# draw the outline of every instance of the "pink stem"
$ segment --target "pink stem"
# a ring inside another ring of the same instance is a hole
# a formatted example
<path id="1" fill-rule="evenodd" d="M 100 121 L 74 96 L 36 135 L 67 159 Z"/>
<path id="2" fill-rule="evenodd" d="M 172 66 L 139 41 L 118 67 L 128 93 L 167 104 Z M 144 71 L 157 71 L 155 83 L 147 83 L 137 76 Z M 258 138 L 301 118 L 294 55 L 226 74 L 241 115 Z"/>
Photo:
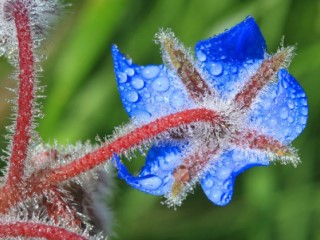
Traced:
<path id="1" fill-rule="evenodd" d="M 85 240 L 86 238 L 80 235 L 62 228 L 40 223 L 18 221 L 13 223 L 0 223 L 0 238 L 18 237 L 22 237 L 35 238 L 33 237 L 42 238 L 46 238 L 52 240 L 68 239 L 69 240 Z"/>
<path id="2" fill-rule="evenodd" d="M 169 115 L 156 120 L 152 122 L 134 130 L 126 135 L 119 138 L 109 144 L 83 156 L 79 159 L 66 165 L 50 170 L 43 174 L 42 181 L 43 185 L 53 185 L 78 175 L 95 167 L 107 160 L 112 158 L 113 154 L 120 154 L 131 148 L 132 148 L 166 131 L 179 126 L 196 122 L 209 122 L 213 124 L 217 124 L 222 123 L 223 119 L 217 112 L 203 108 L 197 109 L 187 110 Z"/>
<path id="3" fill-rule="evenodd" d="M 34 97 L 34 64 L 33 47 L 30 22 L 28 9 L 22 1 L 15 1 L 13 4 L 13 15 L 16 26 L 19 50 L 19 87 L 18 108 L 15 133 L 13 139 L 13 147 L 11 152 L 8 179 L 6 184 L 14 184 L 20 182 L 24 171 L 24 164 L 27 154 L 27 150 L 30 139 L 30 133 L 32 126 L 32 119 L 33 117 L 32 112 Z"/>
<path id="4" fill-rule="evenodd" d="M 39 194 L 50 187 L 58 184 L 66 180 L 74 177 L 97 166 L 110 159 L 115 154 L 120 154 L 127 150 L 132 148 L 164 132 L 185 124 L 190 124 L 196 122 L 208 122 L 212 124 L 219 124 L 223 123 L 223 119 L 217 112 L 203 108 L 195 109 L 187 110 L 169 115 L 158 119 L 152 122 L 134 130 L 123 136 L 118 138 L 112 142 L 70 163 L 60 167 L 52 169 L 40 171 L 23 182 L 22 188 L 21 190 L 19 185 L 12 189 L 7 183 L 0 191 L 0 213 L 5 213 L 14 205 L 33 194 Z"/>

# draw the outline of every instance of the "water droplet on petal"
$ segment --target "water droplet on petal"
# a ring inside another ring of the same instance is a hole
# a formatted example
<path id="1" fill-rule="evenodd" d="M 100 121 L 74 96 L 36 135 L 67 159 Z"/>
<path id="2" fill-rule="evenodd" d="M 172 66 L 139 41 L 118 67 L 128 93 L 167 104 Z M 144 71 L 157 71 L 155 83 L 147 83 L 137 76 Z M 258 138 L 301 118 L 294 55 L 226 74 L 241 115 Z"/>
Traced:
<path id="1" fill-rule="evenodd" d="M 138 109 L 136 109 L 131 112 L 131 116 L 141 119 L 146 119 L 146 121 L 149 117 L 150 119 L 151 114 L 148 112 L 144 110 Z"/>
<path id="2" fill-rule="evenodd" d="M 219 204 L 221 201 L 222 192 L 221 191 L 217 189 L 213 189 L 210 195 L 212 196 L 210 198 L 214 203 Z"/>
<path id="3" fill-rule="evenodd" d="M 167 90 L 168 90 L 169 86 L 170 86 L 170 82 L 169 82 L 168 78 L 164 77 L 160 77 L 156 79 L 152 82 L 152 88 L 157 91 L 159 92 L 163 92 Z"/>
<path id="4" fill-rule="evenodd" d="M 150 96 L 150 92 L 149 94 L 148 92 L 144 94 L 145 98 L 150 98 L 151 94 Z"/>
<path id="5" fill-rule="evenodd" d="M 155 66 L 149 66 L 145 67 L 142 71 L 142 73 L 141 73 L 144 78 L 151 79 L 157 77 L 160 71 L 159 67 Z"/>
<path id="6" fill-rule="evenodd" d="M 301 113 L 306 116 L 307 114 L 308 116 L 308 108 L 306 107 L 304 107 L 301 109 Z"/>
<path id="7" fill-rule="evenodd" d="M 125 73 L 119 72 L 117 76 L 118 76 L 118 79 L 119 83 L 123 83 L 127 81 L 127 75 Z"/>
<path id="8" fill-rule="evenodd" d="M 287 102 L 288 107 L 291 109 L 295 108 L 294 107 L 294 102 L 293 101 L 289 99 Z"/>
<path id="9" fill-rule="evenodd" d="M 238 72 L 238 68 L 235 66 L 231 66 L 231 72 L 233 73 L 237 73 Z"/>
<path id="10" fill-rule="evenodd" d="M 223 68 L 221 64 L 216 62 L 213 62 L 211 65 L 210 69 L 210 73 L 214 76 L 220 76 L 218 75 L 222 74 L 223 70 Z"/>
<path id="11" fill-rule="evenodd" d="M 138 101 L 139 96 L 138 95 L 135 91 L 128 91 L 124 93 L 124 96 L 126 100 L 130 102 L 134 102 Z"/>
<path id="12" fill-rule="evenodd" d="M 206 179 L 204 185 L 205 183 L 205 187 L 207 188 L 211 188 L 213 185 L 213 180 L 211 179 Z"/>
<path id="13" fill-rule="evenodd" d="M 206 56 L 202 51 L 198 51 L 197 53 L 197 57 L 199 61 L 203 61 L 202 62 L 206 60 Z"/>
<path id="14" fill-rule="evenodd" d="M 301 101 L 301 102 L 303 106 L 307 106 L 308 104 L 306 99 L 304 97 Z"/>
<path id="15" fill-rule="evenodd" d="M 181 91 L 177 90 L 173 92 L 172 93 L 169 99 L 171 106 L 177 108 L 181 107 L 183 105 L 184 101 L 183 95 Z"/>
<path id="16" fill-rule="evenodd" d="M 220 168 L 217 172 L 217 177 L 221 179 L 227 179 L 230 175 L 231 174 L 231 170 L 229 168 L 223 167 L 224 168 Z"/>
<path id="17" fill-rule="evenodd" d="M 288 88 L 288 82 L 284 80 L 282 81 L 281 82 L 283 87 L 286 89 Z"/>
<path id="18" fill-rule="evenodd" d="M 141 78 L 133 78 L 131 82 L 131 86 L 136 89 L 138 90 L 139 89 L 143 88 L 145 83 Z"/>
<path id="19" fill-rule="evenodd" d="M 286 119 L 287 119 L 289 113 L 287 108 L 286 107 L 282 107 L 284 108 L 281 108 L 280 113 L 280 117 L 285 120 Z"/>
<path id="20" fill-rule="evenodd" d="M 129 76 L 133 76 L 135 72 L 134 73 L 134 69 L 130 68 L 127 68 L 126 70 L 126 74 Z"/>
<path id="21" fill-rule="evenodd" d="M 305 116 L 301 116 L 299 120 L 300 123 L 304 125 L 307 123 L 307 117 Z"/>
<path id="22" fill-rule="evenodd" d="M 270 125 L 272 126 L 276 126 L 277 124 L 277 120 L 274 118 L 272 118 L 268 121 L 270 121 Z"/>
<path id="23" fill-rule="evenodd" d="M 291 128 L 285 128 L 284 130 L 284 134 L 287 138 L 291 136 L 292 132 Z"/>
<path id="24" fill-rule="evenodd" d="M 299 135 L 302 131 L 302 127 L 299 125 L 297 125 L 295 131 L 296 129 L 296 131 Z"/>
<path id="25" fill-rule="evenodd" d="M 154 190 L 158 189 L 161 185 L 162 184 L 162 180 L 159 177 L 155 176 L 151 176 L 153 177 L 148 177 L 139 181 L 140 186 L 146 189 L 147 190 Z"/>

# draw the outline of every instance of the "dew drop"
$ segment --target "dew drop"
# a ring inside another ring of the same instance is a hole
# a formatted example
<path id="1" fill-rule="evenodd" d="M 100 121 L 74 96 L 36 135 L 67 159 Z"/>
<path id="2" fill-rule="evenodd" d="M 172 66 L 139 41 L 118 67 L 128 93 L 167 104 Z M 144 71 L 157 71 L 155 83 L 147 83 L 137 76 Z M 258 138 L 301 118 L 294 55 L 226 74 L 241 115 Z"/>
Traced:
<path id="1" fill-rule="evenodd" d="M 291 123 L 294 121 L 293 117 L 289 116 L 288 118 L 288 122 Z"/>
<path id="2" fill-rule="evenodd" d="M 154 90 L 159 92 L 163 92 L 167 90 L 168 90 L 169 86 L 170 86 L 170 82 L 169 82 L 168 78 L 164 77 L 158 77 L 160 78 L 156 78 L 152 83 L 152 85 L 151 85 Z"/>
<path id="3" fill-rule="evenodd" d="M 288 107 L 291 109 L 295 108 L 294 107 L 294 102 L 292 100 L 288 100 L 287 103 Z"/>
<path id="4" fill-rule="evenodd" d="M 162 184 L 162 180 L 159 177 L 155 176 L 151 176 L 153 177 L 144 178 L 146 179 L 141 179 L 139 182 L 140 185 L 147 190 L 154 190 L 158 189 L 161 185 Z"/>
<path id="5" fill-rule="evenodd" d="M 145 98 L 150 98 L 151 94 L 150 96 L 150 92 L 149 94 L 148 92 L 144 94 Z"/>
<path id="6" fill-rule="evenodd" d="M 270 125 L 272 126 L 276 126 L 277 124 L 277 120 L 275 118 L 271 118 L 270 121 Z"/>
<path id="7" fill-rule="evenodd" d="M 235 66 L 231 66 L 231 72 L 235 74 L 236 73 L 238 72 L 238 68 Z"/>
<path id="8" fill-rule="evenodd" d="M 303 107 L 301 110 L 301 114 L 305 115 L 306 117 L 308 114 L 308 108 L 307 107 Z"/>
<path id="9" fill-rule="evenodd" d="M 286 89 L 288 88 L 288 82 L 284 80 L 281 82 L 283 87 Z"/>
<path id="10" fill-rule="evenodd" d="M 287 138 L 291 136 L 292 132 L 291 128 L 285 128 L 284 130 L 284 134 Z"/>
<path id="11" fill-rule="evenodd" d="M 296 129 L 296 131 L 299 135 L 302 131 L 302 127 L 299 125 L 297 125 L 295 131 Z"/>
<path id="12" fill-rule="evenodd" d="M 198 51 L 197 53 L 197 57 L 199 61 L 203 62 L 206 61 L 206 56 L 202 51 Z"/>
<path id="13" fill-rule="evenodd" d="M 139 96 L 138 95 L 135 91 L 128 91 L 124 93 L 124 96 L 126 100 L 133 103 L 134 102 L 138 101 Z"/>
<path id="14" fill-rule="evenodd" d="M 170 95 L 169 101 L 172 107 L 177 108 L 181 107 L 183 105 L 184 101 L 183 95 L 181 91 L 177 90 L 173 92 L 172 91 L 171 97 Z"/>
<path id="15" fill-rule="evenodd" d="M 125 71 L 128 76 L 133 76 L 135 72 L 134 69 L 130 68 L 127 68 Z"/>
<path id="16" fill-rule="evenodd" d="M 160 168 L 164 171 L 166 171 L 170 170 L 174 168 L 177 162 L 177 160 L 175 156 L 176 155 L 173 155 L 169 156 L 171 155 L 164 157 L 166 158 L 161 158 L 159 162 L 159 164 Z"/>
<path id="17" fill-rule="evenodd" d="M 142 73 L 141 73 L 144 78 L 151 79 L 157 77 L 160 71 L 159 67 L 155 66 L 149 66 L 145 67 L 142 71 Z"/>
<path id="18" fill-rule="evenodd" d="M 204 181 L 206 182 L 204 183 L 206 188 L 211 188 L 213 185 L 213 180 L 212 179 L 208 179 Z"/>
<path id="19" fill-rule="evenodd" d="M 303 106 L 307 106 L 308 104 L 306 99 L 304 97 L 301 101 L 301 102 Z"/>
<path id="20" fill-rule="evenodd" d="M 148 112 L 144 110 L 138 109 L 134 109 L 136 110 L 132 110 L 131 115 L 131 116 L 141 119 L 146 119 L 150 118 L 151 114 Z"/>
<path id="21" fill-rule="evenodd" d="M 282 107 L 284 108 L 281 108 L 280 113 L 280 117 L 285 120 L 286 119 L 287 119 L 289 113 L 287 108 L 286 107 Z"/>
<path id="22" fill-rule="evenodd" d="M 136 89 L 138 90 L 143 88 L 145 83 L 141 78 L 133 78 L 131 82 L 131 86 Z"/>
<path id="23" fill-rule="evenodd" d="M 242 161 L 243 160 L 243 156 L 242 158 L 241 154 L 237 153 L 239 152 L 233 151 L 232 156 L 233 160 L 236 161 Z"/>
<path id="24" fill-rule="evenodd" d="M 213 202 L 220 205 L 221 204 L 221 200 L 222 192 L 218 189 L 214 189 L 212 190 L 210 196 L 211 194 L 210 198 Z"/>
<path id="25" fill-rule="evenodd" d="M 117 76 L 118 76 L 118 79 L 119 83 L 123 83 L 127 81 L 127 75 L 125 73 L 119 72 Z"/>
<path id="26" fill-rule="evenodd" d="M 231 169 L 224 167 L 222 168 L 220 168 L 217 172 L 217 177 L 221 179 L 226 179 L 230 176 L 231 172 Z"/>
<path id="27" fill-rule="evenodd" d="M 216 62 L 213 62 L 211 65 L 210 69 L 210 73 L 214 76 L 218 76 L 222 74 L 223 70 L 223 68 L 221 64 Z"/>
<path id="28" fill-rule="evenodd" d="M 299 122 L 303 125 L 305 125 L 307 122 L 307 117 L 303 116 L 301 118 L 300 116 Z"/>

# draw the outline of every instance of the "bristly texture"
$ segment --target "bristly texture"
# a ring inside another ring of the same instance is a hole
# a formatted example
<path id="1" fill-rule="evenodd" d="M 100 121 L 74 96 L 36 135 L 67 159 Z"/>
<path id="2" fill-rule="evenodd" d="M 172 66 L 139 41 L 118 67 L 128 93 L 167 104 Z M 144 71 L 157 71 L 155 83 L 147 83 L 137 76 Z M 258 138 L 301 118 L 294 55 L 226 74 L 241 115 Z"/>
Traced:
<path id="1" fill-rule="evenodd" d="M 0 238 L 20 238 L 75 239 L 103 239 L 111 233 L 112 215 L 107 205 L 107 198 L 111 199 L 112 175 L 103 168 L 96 165 L 89 169 L 81 171 L 78 178 L 63 179 L 68 181 L 55 183 L 45 182 L 46 172 L 60 167 L 97 149 L 100 146 L 94 146 L 89 143 L 63 146 L 43 144 L 36 131 L 35 118 L 41 116 L 38 104 L 36 100 L 41 89 L 38 85 L 37 77 L 40 59 L 38 55 L 38 48 L 45 35 L 46 30 L 61 8 L 58 0 L 0 0 L 0 56 L 5 55 L 18 70 L 14 77 L 18 82 L 17 96 L 13 107 L 14 121 L 12 126 L 8 127 L 9 133 L 7 138 L 9 143 L 6 151 L 7 155 L 1 158 L 7 162 L 7 167 L 4 171 L 4 175 L 1 179 L 0 200 Z"/>
<path id="2" fill-rule="evenodd" d="M 209 200 L 218 205 L 227 205 L 231 199 L 236 176 L 247 169 L 256 166 L 267 166 L 274 160 L 295 165 L 299 162 L 296 150 L 289 145 L 302 131 L 306 125 L 308 110 L 306 95 L 300 85 L 285 68 L 289 66 L 294 54 L 294 47 L 281 47 L 273 56 L 267 53 L 264 39 L 253 17 L 249 17 L 231 29 L 209 39 L 200 41 L 196 45 L 195 50 L 196 60 L 175 37 L 171 30 L 161 31 L 156 36 L 156 42 L 160 44 L 164 65 L 138 66 L 121 54 L 116 46 L 112 47 L 115 73 L 122 102 L 134 124 L 143 124 L 185 111 L 200 109 L 215 113 L 213 122 L 199 121 L 169 129 L 159 138 L 153 140 L 153 145 L 147 154 L 145 165 L 136 177 L 129 173 L 118 155 L 114 155 L 114 164 L 118 170 L 118 176 L 133 187 L 149 194 L 164 195 L 169 206 L 180 205 L 182 201 L 198 181 Z"/>
<path id="3" fill-rule="evenodd" d="M 250 17 L 235 27 L 213 38 L 199 42 L 196 47 L 196 61 L 170 31 L 159 32 L 156 40 L 161 46 L 165 65 L 140 67 L 127 59 L 114 47 L 115 70 L 123 103 L 133 121 L 124 128 L 120 128 L 108 141 L 95 146 L 89 143 L 61 146 L 57 144 L 50 145 L 42 143 L 36 132 L 35 118 L 40 115 L 36 102 L 38 89 L 37 82 L 38 61 L 37 48 L 49 23 L 59 7 L 57 0 L 0 0 L 0 55 L 6 55 L 17 69 L 18 90 L 14 108 L 14 124 L 9 128 L 11 135 L 4 159 L 9 163 L 0 180 L 0 238 L 17 238 L 78 239 L 103 239 L 109 234 L 112 223 L 112 215 L 106 205 L 111 196 L 112 176 L 105 162 L 114 158 L 114 164 L 119 170 L 118 176 L 124 179 L 132 186 L 150 194 L 166 195 L 168 205 L 179 205 L 198 181 L 210 200 L 219 205 L 227 204 L 230 200 L 236 175 L 252 166 L 265 165 L 277 159 L 284 163 L 291 162 L 296 165 L 299 160 L 295 150 L 289 144 L 305 127 L 308 109 L 305 94 L 297 82 L 284 68 L 290 63 L 294 48 L 280 48 L 278 52 L 269 56 L 262 36 L 254 20 Z M 132 176 L 123 164 L 119 156 L 129 155 L 137 149 L 144 151 L 150 147 L 145 166 L 137 176 Z"/>

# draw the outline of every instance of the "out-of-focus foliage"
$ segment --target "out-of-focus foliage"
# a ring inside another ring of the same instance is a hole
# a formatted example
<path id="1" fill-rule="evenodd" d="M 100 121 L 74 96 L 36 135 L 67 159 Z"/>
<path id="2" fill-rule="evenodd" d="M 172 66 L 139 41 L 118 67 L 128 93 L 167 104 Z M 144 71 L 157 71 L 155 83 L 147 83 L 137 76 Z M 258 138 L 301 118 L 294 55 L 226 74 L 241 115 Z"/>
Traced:
<path id="1" fill-rule="evenodd" d="M 161 199 L 129 188 L 120 180 L 114 208 L 117 221 L 115 231 L 120 239 L 199 239 L 280 239 L 300 240 L 305 239 L 320 239 L 320 156 L 320 46 L 320 0 L 223 0 L 159 0 L 155 1 L 143 0 L 72 0 L 73 5 L 65 10 L 52 32 L 48 34 L 48 40 L 42 51 L 49 57 L 43 63 L 44 71 L 41 78 L 42 83 L 47 85 L 44 107 L 45 118 L 39 122 L 40 135 L 49 142 L 56 139 L 61 143 L 89 139 L 93 141 L 97 135 L 103 137 L 112 133 L 113 128 L 128 121 L 117 92 L 110 51 L 112 43 L 116 43 L 122 51 L 129 54 L 140 65 L 161 63 L 159 48 L 152 40 L 156 32 L 162 27 L 172 29 L 180 40 L 192 48 L 198 40 L 208 38 L 241 21 L 248 15 L 252 15 L 257 21 L 265 37 L 270 52 L 275 52 L 279 45 L 283 35 L 285 45 L 297 45 L 297 55 L 289 69 L 305 89 L 309 99 L 310 113 L 307 128 L 293 144 L 299 149 L 302 162 L 297 168 L 278 166 L 255 168 L 238 177 L 233 201 L 227 207 L 217 207 L 206 199 L 202 193 L 189 196 L 182 206 L 175 211 L 160 204 Z M 4 101 L 11 94 L 3 88 L 14 84 L 12 80 L 7 80 L 12 68 L 2 59 L 0 63 L 0 74 L 1 84 L 0 93 L 1 133 L 6 132 L 4 127 L 9 121 L 10 106 Z M 141 166 L 141 160 L 132 159 L 131 165 Z M 0 143 L 4 144 L 3 136 Z"/>

